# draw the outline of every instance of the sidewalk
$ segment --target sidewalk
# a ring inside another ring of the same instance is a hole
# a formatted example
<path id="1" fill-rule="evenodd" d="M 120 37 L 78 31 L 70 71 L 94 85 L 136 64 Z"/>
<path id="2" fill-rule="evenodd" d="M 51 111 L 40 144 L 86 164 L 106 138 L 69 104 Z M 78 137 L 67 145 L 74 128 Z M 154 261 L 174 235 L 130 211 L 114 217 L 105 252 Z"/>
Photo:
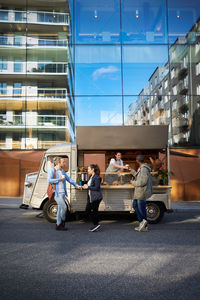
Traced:
<path id="1" fill-rule="evenodd" d="M 0 208 L 19 208 L 19 207 L 22 203 L 22 198 L 20 197 L 0 197 Z"/>
<path id="2" fill-rule="evenodd" d="M 200 201 L 191 201 L 185 202 L 181 201 L 183 202 L 172 202 L 172 210 L 175 212 L 193 212 L 197 211 L 200 212 Z M 22 203 L 22 198 L 20 197 L 0 197 L 0 209 L 1 207 L 18 208 Z"/>
<path id="3" fill-rule="evenodd" d="M 172 202 L 172 208 L 174 212 L 198 212 L 196 211 L 200 212 L 200 200 L 199 202 L 197 201 L 187 201 L 189 202 L 183 201 L 185 202 L 181 201 L 183 202 Z"/>

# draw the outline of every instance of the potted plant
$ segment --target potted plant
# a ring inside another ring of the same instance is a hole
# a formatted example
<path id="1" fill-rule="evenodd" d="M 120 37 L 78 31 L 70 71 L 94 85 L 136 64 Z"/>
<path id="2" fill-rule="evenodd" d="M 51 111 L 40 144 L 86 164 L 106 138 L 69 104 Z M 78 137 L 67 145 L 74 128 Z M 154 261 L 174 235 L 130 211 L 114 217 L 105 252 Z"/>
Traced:
<path id="1" fill-rule="evenodd" d="M 168 172 L 168 171 L 165 167 L 161 167 L 158 171 L 158 176 L 160 180 L 159 181 L 160 185 L 167 185 L 168 183 L 168 175 L 170 175 L 175 176 L 175 175 L 172 171 Z"/>

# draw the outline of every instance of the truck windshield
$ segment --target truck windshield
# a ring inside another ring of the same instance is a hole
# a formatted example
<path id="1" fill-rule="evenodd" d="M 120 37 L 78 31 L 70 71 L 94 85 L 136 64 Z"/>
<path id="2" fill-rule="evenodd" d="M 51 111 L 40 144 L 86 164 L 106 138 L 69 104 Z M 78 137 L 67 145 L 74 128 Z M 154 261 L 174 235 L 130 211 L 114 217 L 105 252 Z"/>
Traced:
<path id="1" fill-rule="evenodd" d="M 59 155 L 50 155 L 46 157 L 45 162 L 43 168 L 44 172 L 47 173 L 49 169 L 53 168 L 55 166 L 54 159 L 56 157 Z M 63 170 L 66 172 L 68 172 L 69 164 L 69 160 L 68 156 L 59 156 L 60 157 L 64 159 L 64 163 Z"/>

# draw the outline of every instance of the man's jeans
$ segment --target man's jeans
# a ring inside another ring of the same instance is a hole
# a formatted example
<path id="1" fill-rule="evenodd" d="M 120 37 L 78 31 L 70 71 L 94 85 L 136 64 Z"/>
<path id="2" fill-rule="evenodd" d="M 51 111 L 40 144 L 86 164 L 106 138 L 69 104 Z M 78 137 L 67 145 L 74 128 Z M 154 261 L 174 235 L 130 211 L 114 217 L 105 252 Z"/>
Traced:
<path id="1" fill-rule="evenodd" d="M 146 207 L 146 200 L 140 200 L 134 199 L 132 203 L 132 206 L 135 211 L 139 222 L 142 222 L 143 219 L 147 220 Z"/>
<path id="2" fill-rule="evenodd" d="M 54 197 L 56 202 L 57 202 L 58 206 L 57 215 L 57 225 L 60 225 L 62 220 L 65 221 L 66 217 L 67 206 L 65 202 L 65 193 L 59 193 L 58 196 L 56 196 Z"/>

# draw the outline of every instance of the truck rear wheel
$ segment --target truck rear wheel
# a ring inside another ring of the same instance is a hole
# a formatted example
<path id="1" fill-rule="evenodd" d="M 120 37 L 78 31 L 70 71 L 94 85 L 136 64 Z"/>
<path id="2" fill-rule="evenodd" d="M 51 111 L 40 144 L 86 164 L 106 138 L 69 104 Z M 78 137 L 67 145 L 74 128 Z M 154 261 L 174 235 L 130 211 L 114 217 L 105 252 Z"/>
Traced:
<path id="1" fill-rule="evenodd" d="M 49 222 L 54 223 L 56 222 L 57 210 L 58 206 L 55 200 L 50 201 L 49 199 L 44 205 L 43 210 L 45 218 L 49 221 Z"/>
<path id="2" fill-rule="evenodd" d="M 147 218 L 149 223 L 151 224 L 155 224 L 157 223 L 163 218 L 164 212 L 165 211 L 163 206 L 162 203 L 148 202 L 147 202 L 146 206 L 147 214 Z"/>

